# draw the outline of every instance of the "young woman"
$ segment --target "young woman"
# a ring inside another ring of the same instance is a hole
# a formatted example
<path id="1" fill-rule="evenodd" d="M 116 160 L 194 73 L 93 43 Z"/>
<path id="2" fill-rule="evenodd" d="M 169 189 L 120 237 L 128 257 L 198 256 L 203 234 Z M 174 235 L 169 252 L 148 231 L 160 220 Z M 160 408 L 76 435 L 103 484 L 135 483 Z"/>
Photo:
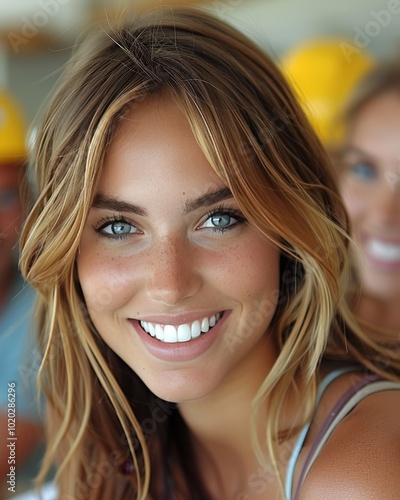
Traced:
<path id="1" fill-rule="evenodd" d="M 344 301 L 348 272 L 348 238 L 346 217 L 324 153 L 277 68 L 265 54 L 235 30 L 208 14 L 197 9 L 164 10 L 145 15 L 86 41 L 71 60 L 39 128 L 34 159 L 37 198 L 22 235 L 22 270 L 41 296 L 37 312 L 43 353 L 42 384 L 49 403 L 49 444 L 42 474 L 56 460 L 60 498 L 105 499 L 114 498 L 163 499 L 394 498 L 400 489 L 398 470 L 400 431 L 399 359 L 391 351 L 363 338 Z"/>
<path id="2" fill-rule="evenodd" d="M 393 343 L 400 344 L 400 315 L 398 306 L 400 299 L 400 100 L 400 62 L 390 64 L 384 63 L 379 65 L 370 73 L 355 91 L 346 115 L 348 130 L 343 148 L 340 152 L 340 187 L 354 229 L 354 233 L 358 246 L 357 269 L 362 285 L 362 294 L 355 297 L 355 311 L 368 328 L 374 327 L 381 338 L 385 338 Z"/>

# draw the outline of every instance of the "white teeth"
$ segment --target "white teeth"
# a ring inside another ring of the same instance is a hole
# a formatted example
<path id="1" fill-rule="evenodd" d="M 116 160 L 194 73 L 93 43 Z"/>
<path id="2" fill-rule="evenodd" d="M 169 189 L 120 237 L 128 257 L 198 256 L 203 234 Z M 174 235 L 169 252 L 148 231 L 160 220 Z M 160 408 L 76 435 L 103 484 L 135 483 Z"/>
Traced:
<path id="1" fill-rule="evenodd" d="M 168 342 L 172 343 L 173 342 L 177 342 L 178 338 L 177 333 L 177 331 L 175 327 L 171 325 L 166 325 L 164 328 L 164 342 Z"/>
<path id="2" fill-rule="evenodd" d="M 154 324 L 146 321 L 140 321 L 140 325 L 147 333 L 161 341 L 169 343 L 184 342 L 190 341 L 192 339 L 199 337 L 201 333 L 206 333 L 218 322 L 221 317 L 221 313 L 208 317 L 201 320 L 196 320 L 190 324 L 183 324 L 176 327 L 172 325 L 163 325 L 155 323 Z"/>
<path id="3" fill-rule="evenodd" d="M 164 338 L 164 332 L 163 328 L 160 324 L 156 324 L 155 327 L 156 338 L 160 340 L 163 340 Z M 141 324 L 143 328 L 147 333 L 148 331 L 148 330 L 144 325 L 142 321 Z M 146 324 L 147 326 L 147 323 Z"/>
<path id="4" fill-rule="evenodd" d="M 191 328 L 191 337 L 193 338 L 197 338 L 201 333 L 201 326 L 199 321 L 197 320 L 193 322 Z"/>
<path id="5" fill-rule="evenodd" d="M 204 334 L 205 333 L 209 331 L 209 320 L 208 318 L 204 318 L 201 323 L 201 330 Z"/>
<path id="6" fill-rule="evenodd" d="M 155 327 L 152 323 L 148 323 L 148 327 L 150 335 L 154 337 L 155 335 Z"/>
<path id="7" fill-rule="evenodd" d="M 188 324 L 178 325 L 177 336 L 179 342 L 183 342 L 187 341 L 191 339 L 191 329 L 189 325 Z"/>
<path id="8" fill-rule="evenodd" d="M 390 243 L 379 240 L 373 239 L 368 242 L 367 249 L 368 253 L 374 258 L 387 262 L 395 262 L 400 260 L 400 245 Z"/>

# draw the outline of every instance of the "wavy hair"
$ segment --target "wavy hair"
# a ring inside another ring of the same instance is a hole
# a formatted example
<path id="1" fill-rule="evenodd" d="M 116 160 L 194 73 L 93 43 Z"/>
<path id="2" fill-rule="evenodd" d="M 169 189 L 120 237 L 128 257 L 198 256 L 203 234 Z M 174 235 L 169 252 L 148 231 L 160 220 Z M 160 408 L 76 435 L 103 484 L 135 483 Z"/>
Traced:
<path id="1" fill-rule="evenodd" d="M 43 479 L 54 459 L 59 463 L 58 476 L 61 494 L 68 498 L 148 498 L 163 498 L 172 478 L 177 498 L 208 499 L 206 487 L 196 467 L 188 433 L 176 407 L 156 398 L 129 367 L 105 345 L 93 326 L 78 282 L 75 263 L 82 232 L 96 189 L 107 148 L 123 115 L 145 97 L 161 93 L 177 101 L 187 116 L 196 139 L 212 168 L 229 188 L 248 221 L 281 250 L 281 286 L 273 327 L 280 349 L 279 358 L 260 388 L 254 404 L 254 419 L 267 395 L 272 404 L 264 436 L 278 475 L 277 444 L 296 429 L 289 429 L 286 435 L 278 437 L 278 422 L 290 388 L 294 387 L 304 395 L 304 420 L 310 417 L 315 401 L 318 368 L 323 356 L 359 362 L 375 371 L 376 345 L 363 345 L 362 337 L 351 317 L 344 299 L 348 269 L 347 259 L 348 247 L 347 220 L 325 153 L 274 62 L 258 47 L 233 28 L 202 10 L 193 9 L 158 10 L 135 18 L 113 28 L 100 30 L 77 47 L 49 103 L 38 130 L 33 159 L 36 199 L 21 235 L 21 268 L 27 280 L 38 290 L 38 328 L 43 357 L 40 382 L 49 403 L 49 444 L 39 480 Z M 121 475 L 116 471 L 129 467 L 133 461 L 132 474 Z M 265 459 L 255 438 L 254 445 L 261 462 Z"/>

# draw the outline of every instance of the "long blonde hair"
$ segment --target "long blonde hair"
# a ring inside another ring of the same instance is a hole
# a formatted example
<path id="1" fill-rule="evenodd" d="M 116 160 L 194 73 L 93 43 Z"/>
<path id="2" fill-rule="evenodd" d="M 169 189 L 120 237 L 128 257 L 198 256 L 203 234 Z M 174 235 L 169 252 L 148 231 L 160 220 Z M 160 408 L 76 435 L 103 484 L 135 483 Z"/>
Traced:
<path id="1" fill-rule="evenodd" d="M 309 416 L 314 404 L 318 367 L 325 352 L 339 359 L 357 361 L 372 369 L 379 350 L 375 344 L 363 344 L 363 336 L 352 320 L 345 301 L 348 238 L 346 217 L 325 153 L 275 65 L 263 51 L 231 27 L 199 9 L 166 9 L 143 15 L 110 30 L 102 30 L 79 47 L 66 68 L 40 125 L 33 160 L 37 197 L 21 237 L 21 267 L 26 279 L 39 291 L 38 316 L 39 339 L 43 354 L 41 383 L 49 403 L 49 444 L 41 475 L 41 480 L 54 459 L 58 461 L 61 498 L 100 498 L 134 496 L 141 499 L 161 497 L 166 478 L 174 478 L 182 498 L 206 498 L 207 491 L 191 457 L 190 440 L 173 433 L 180 415 L 174 406 L 158 400 L 139 379 L 103 342 L 92 323 L 78 283 L 75 265 L 81 235 L 94 196 L 107 147 L 124 113 L 148 95 L 162 92 L 177 100 L 186 114 L 196 139 L 214 170 L 229 188 L 249 222 L 281 249 L 281 289 L 273 325 L 281 353 L 254 401 L 254 414 L 268 394 L 271 403 L 265 438 L 276 467 L 278 421 L 289 390 L 294 385 L 304 396 L 304 416 Z M 114 471 L 127 459 L 133 460 L 135 473 L 121 477 Z M 153 431 L 148 433 L 144 426 L 160 409 L 165 418 L 158 418 Z M 262 445 L 254 442 L 261 461 Z M 172 466 L 163 459 L 167 449 Z M 400 363 L 388 359 L 395 369 Z"/>

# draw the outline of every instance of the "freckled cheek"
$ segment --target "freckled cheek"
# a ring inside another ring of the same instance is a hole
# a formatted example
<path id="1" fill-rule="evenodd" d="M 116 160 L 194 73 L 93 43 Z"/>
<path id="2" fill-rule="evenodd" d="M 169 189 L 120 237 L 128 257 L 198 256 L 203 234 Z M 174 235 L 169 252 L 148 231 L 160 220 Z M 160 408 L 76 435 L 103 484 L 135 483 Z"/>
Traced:
<path id="1" fill-rule="evenodd" d="M 78 258 L 77 262 L 78 276 L 88 309 L 96 314 L 100 314 L 104 312 L 116 310 L 128 302 L 137 288 L 139 283 L 139 276 L 140 272 L 138 266 L 131 265 L 124 259 L 116 257 L 110 257 L 106 258 L 100 254 L 91 253 L 89 254 L 81 254 Z"/>
<path id="2" fill-rule="evenodd" d="M 244 302 L 258 300 L 270 295 L 279 289 L 279 251 L 263 241 L 258 241 L 258 237 L 255 242 L 243 245 L 238 245 L 219 255 L 213 260 L 213 264 L 211 272 L 213 281 L 220 290 L 238 300 Z"/>
<path id="3" fill-rule="evenodd" d="M 354 187 L 348 184 L 343 184 L 341 192 L 345 206 L 353 223 L 356 224 L 359 218 L 365 214 L 368 209 L 369 202 L 368 201 L 370 194 L 364 192 L 362 189 Z"/>

